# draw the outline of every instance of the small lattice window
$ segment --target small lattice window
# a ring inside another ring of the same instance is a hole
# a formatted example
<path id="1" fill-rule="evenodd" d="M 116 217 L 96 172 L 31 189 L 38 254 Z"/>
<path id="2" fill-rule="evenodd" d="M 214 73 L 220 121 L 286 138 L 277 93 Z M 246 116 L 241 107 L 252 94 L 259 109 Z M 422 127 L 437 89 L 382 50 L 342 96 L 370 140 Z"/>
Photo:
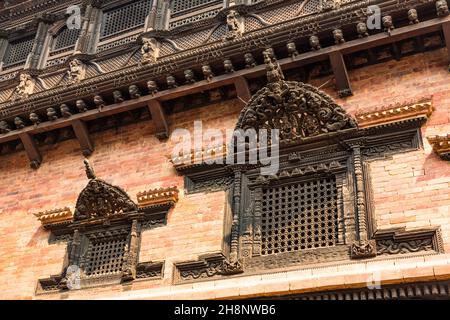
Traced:
<path id="1" fill-rule="evenodd" d="M 26 61 L 28 55 L 32 50 L 33 45 L 34 41 L 34 36 L 29 38 L 13 42 L 10 43 L 5 54 L 4 63 L 5 66 L 8 66 L 21 63 Z"/>
<path id="2" fill-rule="evenodd" d="M 322 178 L 322 179 L 264 189 L 262 201 L 262 255 L 290 252 L 332 246 L 336 244 L 338 236 L 338 228 L 337 191 L 335 178 Z"/>
<path id="3" fill-rule="evenodd" d="M 127 241 L 125 237 L 121 239 L 107 240 L 99 240 L 91 241 L 88 248 L 88 262 L 86 270 L 86 275 L 91 276 L 98 276 L 116 274 L 122 271 L 123 260 Z"/>
<path id="4" fill-rule="evenodd" d="M 69 48 L 74 46 L 78 38 L 80 31 L 80 29 L 71 29 L 65 28 L 55 36 L 54 40 L 53 51 L 58 51 L 62 49 Z"/>
<path id="5" fill-rule="evenodd" d="M 150 0 L 143 0 L 139 1 L 135 1 L 127 5 L 104 12 L 101 33 L 101 38 L 109 36 L 125 31 L 137 28 L 142 26 L 145 24 L 145 20 L 151 9 L 152 1 Z"/>
<path id="6" fill-rule="evenodd" d="M 172 14 L 176 14 L 185 11 L 210 3 L 219 3 L 223 1 L 219 0 L 173 0 L 171 3 L 171 10 Z"/>
<path id="7" fill-rule="evenodd" d="M 318 12 L 320 8 L 320 0 L 310 0 L 306 2 L 300 15 L 301 15 Z"/>

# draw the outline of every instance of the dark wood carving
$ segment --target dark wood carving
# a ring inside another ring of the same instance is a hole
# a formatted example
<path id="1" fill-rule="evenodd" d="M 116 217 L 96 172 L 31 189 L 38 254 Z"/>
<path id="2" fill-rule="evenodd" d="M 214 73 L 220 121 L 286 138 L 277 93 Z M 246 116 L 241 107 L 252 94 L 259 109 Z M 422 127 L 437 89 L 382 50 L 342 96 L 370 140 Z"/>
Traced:
<path id="1" fill-rule="evenodd" d="M 168 210 L 174 205 L 178 198 L 178 191 L 176 187 L 148 191 L 138 194 L 138 204 L 134 203 L 124 190 L 97 178 L 89 162 L 85 160 L 86 172 L 89 182 L 79 195 L 73 216 L 68 208 L 52 210 L 36 214 L 46 230 L 50 230 L 52 241 L 68 241 L 67 256 L 61 275 L 39 280 L 38 293 L 53 292 L 57 290 L 68 290 L 81 289 L 101 285 L 116 284 L 128 282 L 138 279 L 158 279 L 162 277 L 163 263 L 138 263 L 141 231 L 166 225 Z"/>
<path id="2" fill-rule="evenodd" d="M 329 97 L 313 87 L 302 83 L 285 81 L 282 72 L 272 54 L 266 50 L 265 57 L 268 85 L 256 93 L 242 111 L 236 129 L 279 129 L 281 138 L 278 173 L 267 176 L 260 175 L 260 165 L 233 165 L 211 166 L 204 164 L 177 167 L 178 171 L 185 175 L 186 187 L 190 193 L 208 191 L 208 187 L 230 186 L 229 206 L 232 210 L 228 225 L 230 236 L 227 240 L 231 252 L 202 257 L 195 261 L 176 264 L 175 282 L 224 277 L 228 265 L 246 274 L 254 274 L 269 270 L 281 270 L 288 266 L 311 265 L 334 261 L 349 261 L 353 259 L 368 259 L 381 255 L 413 254 L 419 252 L 443 252 L 439 228 L 420 230 L 378 230 L 373 211 L 370 178 L 367 160 L 421 148 L 419 127 L 427 120 L 427 114 L 417 115 L 410 119 L 358 128 L 356 121 Z"/>

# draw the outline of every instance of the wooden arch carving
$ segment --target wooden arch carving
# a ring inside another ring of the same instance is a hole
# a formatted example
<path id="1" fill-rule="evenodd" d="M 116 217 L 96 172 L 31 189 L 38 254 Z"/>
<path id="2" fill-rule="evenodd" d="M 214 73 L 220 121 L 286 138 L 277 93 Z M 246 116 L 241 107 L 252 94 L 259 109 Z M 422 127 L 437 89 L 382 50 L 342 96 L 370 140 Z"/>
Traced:
<path id="1" fill-rule="evenodd" d="M 331 97 L 313 86 L 301 82 L 285 81 L 281 69 L 270 50 L 264 53 L 267 70 L 268 84 L 254 95 L 241 113 L 236 129 L 258 129 L 279 129 L 281 141 L 295 141 L 310 137 L 347 129 L 357 128 L 357 123 L 344 109 L 335 103 Z"/>
<path id="2" fill-rule="evenodd" d="M 87 175 L 90 180 L 88 184 L 80 194 L 77 201 L 74 216 L 75 221 L 100 217 L 106 217 L 123 213 L 137 211 L 138 207 L 125 192 L 120 187 L 114 186 L 102 180 L 96 178 L 94 171 L 87 160 L 85 160 L 86 172 Z"/>

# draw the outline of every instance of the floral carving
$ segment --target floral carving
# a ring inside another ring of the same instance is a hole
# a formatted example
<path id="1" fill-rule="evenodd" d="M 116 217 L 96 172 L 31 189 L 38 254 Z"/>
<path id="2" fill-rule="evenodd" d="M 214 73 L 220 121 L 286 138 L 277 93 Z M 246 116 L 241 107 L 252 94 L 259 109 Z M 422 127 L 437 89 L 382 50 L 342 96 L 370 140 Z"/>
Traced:
<path id="1" fill-rule="evenodd" d="M 255 94 L 242 112 L 237 125 L 237 129 L 280 129 L 280 140 L 296 140 L 318 135 L 357 127 L 356 121 L 346 113 L 344 109 L 335 103 L 330 97 L 313 86 L 299 82 L 285 81 L 280 67 L 272 55 L 267 50 L 264 54 L 268 81 L 268 85 Z"/>
<path id="2" fill-rule="evenodd" d="M 137 211 L 137 207 L 126 193 L 120 188 L 109 184 L 104 181 L 97 179 L 88 161 L 85 159 L 86 173 L 90 181 L 83 191 L 81 192 L 77 201 L 74 217 L 75 221 L 80 220 L 102 217 L 106 217 L 133 211 Z"/>

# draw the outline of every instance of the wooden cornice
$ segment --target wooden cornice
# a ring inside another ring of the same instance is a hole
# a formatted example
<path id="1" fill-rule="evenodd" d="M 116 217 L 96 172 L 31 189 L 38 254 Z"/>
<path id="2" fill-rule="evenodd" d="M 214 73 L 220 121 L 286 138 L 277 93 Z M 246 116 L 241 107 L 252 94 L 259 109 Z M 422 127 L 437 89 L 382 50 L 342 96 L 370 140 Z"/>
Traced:
<path id="1" fill-rule="evenodd" d="M 439 135 L 427 137 L 427 139 L 432 146 L 435 153 L 444 160 L 450 161 L 450 134 L 446 134 L 448 135 Z"/>
<path id="2" fill-rule="evenodd" d="M 360 128 L 364 128 L 378 125 L 386 123 L 398 121 L 421 116 L 428 118 L 430 117 L 434 110 L 432 103 L 431 98 L 425 98 L 415 103 L 411 103 L 390 105 L 379 110 L 369 112 L 356 115 L 355 117 L 357 121 Z"/>
<path id="3" fill-rule="evenodd" d="M 174 185 L 173 187 L 163 188 L 154 189 L 138 193 L 137 196 L 138 206 L 141 208 L 145 208 L 153 206 L 157 206 L 167 204 L 174 205 L 178 200 L 179 189 Z"/>
<path id="4" fill-rule="evenodd" d="M 190 154 L 185 155 L 176 157 L 170 156 L 172 155 L 167 156 L 174 167 L 178 171 L 187 168 L 198 162 L 198 164 L 203 164 L 208 161 L 214 162 L 216 160 L 221 160 L 223 161 L 227 154 L 227 146 L 223 144 L 223 146 L 207 148 L 199 151 L 192 150 Z"/>
<path id="5" fill-rule="evenodd" d="M 73 219 L 73 214 L 70 208 L 66 207 L 65 208 L 61 208 L 49 210 L 43 212 L 39 212 L 34 214 L 42 224 L 45 228 L 52 226 L 71 223 Z"/>
<path id="6" fill-rule="evenodd" d="M 154 78 L 170 73 L 178 72 L 196 66 L 209 63 L 218 59 L 243 54 L 243 49 L 247 52 L 261 49 L 271 45 L 279 45 L 295 39 L 311 35 L 311 26 L 317 26 L 317 32 L 324 33 L 332 29 L 331 24 L 341 24 L 340 16 L 365 8 L 366 2 L 358 2 L 344 6 L 340 9 L 307 16 L 280 24 L 265 27 L 230 41 L 218 41 L 163 57 L 156 64 L 132 66 L 103 75 L 88 79 L 77 85 L 66 88 L 61 87 L 37 93 L 22 101 L 5 103 L 2 106 L 2 118 L 10 117 L 22 113 L 26 105 L 30 111 L 48 106 L 49 100 L 56 95 L 60 97 L 61 102 L 69 102 L 74 99 L 87 98 L 95 92 L 104 92 L 118 86 L 124 86 Z M 426 21 L 394 30 L 390 34 L 380 33 L 361 39 L 353 40 L 343 44 L 331 46 L 318 51 L 302 53 L 294 59 L 289 58 L 290 64 L 298 66 L 310 62 L 319 61 L 329 58 L 330 54 L 337 52 L 344 54 L 402 40 L 415 35 L 419 35 L 441 30 L 444 23 L 450 20 L 449 16 Z M 398 11 L 393 1 L 377 1 L 385 14 Z M 360 21 L 356 14 L 354 19 L 349 19 L 345 24 L 350 25 Z M 420 0 L 410 0 L 405 6 L 409 5 L 413 6 L 419 4 Z M 324 21 L 323 25 L 318 21 Z"/>

